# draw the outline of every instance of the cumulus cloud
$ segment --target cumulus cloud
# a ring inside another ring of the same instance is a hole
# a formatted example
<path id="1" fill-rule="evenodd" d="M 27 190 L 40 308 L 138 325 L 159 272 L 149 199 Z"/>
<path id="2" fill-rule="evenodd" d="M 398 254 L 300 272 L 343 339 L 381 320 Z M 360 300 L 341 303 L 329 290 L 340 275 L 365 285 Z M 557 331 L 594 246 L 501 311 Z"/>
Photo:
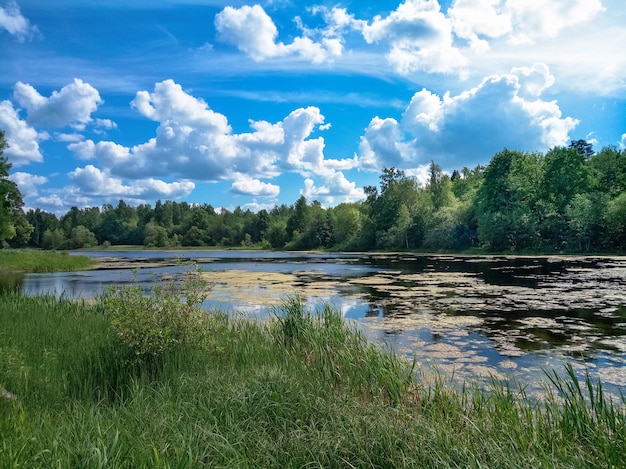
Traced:
<path id="1" fill-rule="evenodd" d="M 65 203 L 63 199 L 57 194 L 50 194 L 52 195 L 40 197 L 36 199 L 36 204 L 40 207 L 44 207 L 44 209 L 49 210 L 55 211 L 61 209 L 65 207 Z M 66 213 L 66 211 L 63 211 L 62 214 Z"/>
<path id="2" fill-rule="evenodd" d="M 328 128 L 320 109 L 313 107 L 296 109 L 281 121 L 274 123 L 263 121 L 250 121 L 251 132 L 234 134 L 225 116 L 210 109 L 207 103 L 186 93 L 181 86 L 170 80 L 156 84 L 153 92 L 139 91 L 131 105 L 142 115 L 159 123 L 155 137 L 133 147 L 127 147 L 111 141 L 96 142 L 87 140 L 70 144 L 69 148 L 82 160 L 95 160 L 114 176 L 123 178 L 158 177 L 166 176 L 205 181 L 235 180 L 233 191 L 250 191 L 252 187 L 261 194 L 271 195 L 278 190 L 278 186 L 260 182 L 260 178 L 275 178 L 284 170 L 299 173 L 306 177 L 314 175 L 346 184 L 337 176 L 339 170 L 351 169 L 358 165 L 357 158 L 337 160 L 325 158 L 323 137 L 312 138 L 313 134 Z"/>
<path id="3" fill-rule="evenodd" d="M 32 125 L 37 125 L 47 127 L 63 127 L 69 125 L 81 130 L 91 119 L 91 115 L 103 101 L 95 88 L 79 79 L 74 79 L 73 83 L 65 86 L 59 91 L 54 91 L 50 97 L 43 97 L 32 85 L 19 82 L 14 86 L 14 98 L 27 112 L 27 121 Z"/>
<path id="4" fill-rule="evenodd" d="M 484 38 L 495 38 L 500 37 L 510 32 L 512 27 L 512 19 L 510 13 L 505 11 L 501 0 L 456 0 L 453 5 L 448 11 L 448 13 L 454 33 L 459 37 L 469 41 L 473 49 L 482 50 L 489 48 L 489 44 Z"/>
<path id="5" fill-rule="evenodd" d="M 365 135 L 361 137 L 360 150 L 360 164 L 363 169 L 378 170 L 382 169 L 381 164 L 383 161 L 385 166 L 404 166 L 415 159 L 415 152 L 413 146 L 410 142 L 406 142 L 397 120 L 390 118 L 382 119 L 376 115 L 370 122 L 365 132 Z"/>
<path id="6" fill-rule="evenodd" d="M 292 43 L 288 44 L 277 42 L 278 30 L 273 21 L 259 4 L 252 6 L 245 5 L 239 8 L 228 6 L 215 16 L 215 24 L 219 39 L 223 42 L 233 45 L 256 61 L 262 61 L 268 59 L 295 55 L 314 63 L 320 63 L 341 55 L 343 47 L 341 42 L 338 38 L 324 37 L 319 41 L 315 41 L 307 36 L 295 37 Z"/>
<path id="7" fill-rule="evenodd" d="M 76 133 L 55 133 L 54 136 L 54 140 L 61 142 L 78 142 L 82 141 L 84 137 L 80 134 Z"/>
<path id="8" fill-rule="evenodd" d="M 262 210 L 271 211 L 275 207 L 275 203 L 258 203 L 255 199 L 251 202 L 247 203 L 240 206 L 244 211 L 249 210 L 254 213 L 257 213 Z"/>
<path id="9" fill-rule="evenodd" d="M 9 1 L 4 7 L 0 6 L 0 28 L 4 29 L 16 38 L 18 41 L 23 42 L 38 34 L 38 29 L 29 23 L 31 22 L 23 16 L 17 3 L 13 1 Z"/>
<path id="10" fill-rule="evenodd" d="M 364 198 L 363 188 L 357 187 L 355 183 L 348 180 L 342 172 L 332 171 L 322 176 L 322 186 L 316 186 L 315 181 L 311 178 L 304 179 L 304 187 L 299 191 L 307 200 L 318 200 L 321 198 L 326 204 L 332 204 L 337 196 L 347 201 L 356 200 Z"/>
<path id="11" fill-rule="evenodd" d="M 430 163 L 426 163 L 413 168 L 408 168 L 405 172 L 406 176 L 413 177 L 417 181 L 420 186 L 425 187 L 430 181 Z"/>
<path id="12" fill-rule="evenodd" d="M 162 197 L 169 198 L 179 198 L 190 194 L 196 186 L 192 181 L 184 181 L 169 183 L 159 180 L 151 178 L 134 180 L 132 185 L 124 185 L 121 178 L 112 177 L 104 171 L 97 168 L 92 165 L 88 165 L 83 168 L 77 168 L 68 174 L 69 178 L 79 188 L 81 192 L 93 196 L 103 196 L 111 198 L 127 197 L 134 198 L 158 198 Z"/>
<path id="13" fill-rule="evenodd" d="M 261 179 L 276 177 L 285 171 L 299 174 L 307 178 L 318 178 L 324 183 L 318 190 L 328 194 L 356 198 L 363 195 L 353 182 L 348 181 L 342 171 L 358 167 L 358 157 L 342 159 L 327 159 L 324 154 L 325 143 L 323 137 L 313 135 L 331 128 L 317 107 L 298 108 L 277 123 L 249 120 L 251 131 L 234 134 L 225 116 L 210 109 L 207 103 L 189 94 L 171 79 L 156 84 L 153 92 L 139 91 L 131 104 L 141 115 L 159 123 L 154 137 L 143 143 L 130 147 L 111 141 L 84 140 L 70 143 L 68 147 L 78 159 L 96 162 L 86 167 L 75 170 L 71 175 L 75 183 L 90 193 L 113 192 L 120 195 L 145 197 L 141 183 L 132 187 L 123 186 L 122 181 L 128 179 L 175 177 L 187 180 L 214 182 L 232 179 L 231 192 L 260 197 L 277 197 L 281 187 Z M 187 190 L 189 186 L 182 186 L 180 191 Z"/>
<path id="14" fill-rule="evenodd" d="M 569 116 L 564 118 L 556 101 L 542 101 L 539 94 L 552 83 L 553 79 L 544 64 L 529 68 L 517 68 L 505 75 L 487 77 L 477 86 L 454 97 L 447 94 L 441 97 L 425 89 L 415 93 L 400 122 L 390 119 L 373 118 L 361 140 L 360 155 L 362 167 L 371 169 L 394 165 L 405 169 L 433 160 L 448 169 L 460 164 L 471 165 L 487 163 L 494 154 L 506 147 L 526 151 L 545 149 L 558 145 L 566 145 L 569 140 L 569 133 L 579 122 Z"/>
<path id="15" fill-rule="evenodd" d="M 237 176 L 231 187 L 231 191 L 237 194 L 258 196 L 267 197 L 276 197 L 280 192 L 280 186 L 269 183 L 265 183 L 260 180 L 241 175 L 242 176 Z"/>
<path id="16" fill-rule="evenodd" d="M 15 167 L 33 162 L 39 162 L 43 161 L 43 157 L 39 147 L 39 142 L 49 137 L 44 133 L 39 133 L 25 121 L 20 119 L 18 112 L 14 108 L 12 103 L 8 100 L 0 101 L 0 129 L 5 130 L 5 137 L 9 146 L 3 153 Z"/>
<path id="17" fill-rule="evenodd" d="M 604 10 L 600 0 L 540 0 L 532 3 L 506 0 L 506 8 L 513 20 L 511 39 L 515 42 L 534 42 L 539 39 L 556 36 L 562 30 L 587 21 L 594 16 Z"/>
<path id="18" fill-rule="evenodd" d="M 532 2 L 526 2 L 514 0 L 456 0 L 448 12 L 454 32 L 458 37 L 469 40 L 473 46 L 481 48 L 488 48 L 488 39 L 504 37 L 511 43 L 532 43 L 544 38 L 554 37 L 562 30 L 587 21 L 604 10 L 600 0 L 536 0 Z"/>
<path id="19" fill-rule="evenodd" d="M 23 172 L 17 172 L 10 174 L 9 179 L 18 185 L 20 191 L 24 198 L 29 197 L 34 197 L 38 196 L 38 186 L 45 184 L 48 181 L 46 177 L 42 176 L 35 175 Z"/>
<path id="20" fill-rule="evenodd" d="M 620 147 L 623 151 L 624 150 L 626 149 L 626 133 L 625 133 L 621 135 Z"/>
<path id="21" fill-rule="evenodd" d="M 452 27 L 450 21 L 440 10 L 440 6 L 437 0 L 407 0 L 386 17 L 376 16 L 371 22 L 355 21 L 355 28 L 360 29 L 366 42 L 371 43 L 385 42 L 389 44 L 390 50 L 387 56 L 388 61 L 394 66 L 399 73 L 406 74 L 419 70 L 423 70 L 433 73 L 446 73 L 455 71 L 466 64 L 466 60 L 460 50 L 453 45 Z"/>

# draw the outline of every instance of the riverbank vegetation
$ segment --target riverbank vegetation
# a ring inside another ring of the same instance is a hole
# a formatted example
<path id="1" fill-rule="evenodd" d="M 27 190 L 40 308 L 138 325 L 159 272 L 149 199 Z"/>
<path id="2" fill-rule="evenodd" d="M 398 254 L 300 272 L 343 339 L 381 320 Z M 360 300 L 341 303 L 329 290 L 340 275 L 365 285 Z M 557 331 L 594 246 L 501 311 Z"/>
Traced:
<path id="1" fill-rule="evenodd" d="M 555 394 L 538 403 L 525 397 L 523 391 L 496 381 L 488 391 L 469 384 L 461 388 L 450 386 L 441 378 L 429 382 L 421 378 L 421 365 L 405 361 L 386 348 L 374 346 L 329 306 L 309 312 L 297 297 L 287 298 L 270 322 L 255 322 L 201 310 L 204 286 L 191 269 L 180 278 L 166 281 L 145 297 L 136 284 L 110 291 L 94 304 L 45 296 L 31 297 L 8 294 L 0 296 L 0 467 L 125 467 L 130 468 L 207 467 L 619 467 L 626 458 L 624 402 L 615 405 L 590 378 L 581 384 L 574 375 L 549 374 L 546 381 Z"/>
<path id="2" fill-rule="evenodd" d="M 66 252 L 44 251 L 28 249 L 2 249 L 0 252 L 0 272 L 21 272 L 36 273 L 59 272 L 86 270 L 92 268 L 96 265 L 95 261 L 86 256 L 71 256 Z"/>
<path id="3" fill-rule="evenodd" d="M 428 182 L 421 184 L 409 174 L 394 168 L 385 168 L 380 177 L 380 187 L 364 187 L 365 200 L 325 208 L 318 202 L 300 197 L 292 206 L 282 205 L 255 213 L 238 207 L 233 210 L 216 210 L 210 204 L 192 205 L 185 202 L 158 201 L 154 207 L 146 204 L 133 207 L 120 200 L 117 206 L 73 208 L 59 219 L 54 215 L 37 209 L 28 211 L 24 218 L 33 229 L 27 245 L 47 249 L 72 249 L 97 246 L 128 245 L 163 248 L 212 246 L 270 248 L 274 249 L 395 250 L 402 249 L 436 251 L 482 250 L 491 252 L 536 253 L 624 252 L 626 245 L 626 151 L 608 147 L 595 154 L 587 141 L 573 141 L 569 147 L 556 147 L 544 154 L 505 150 L 495 155 L 488 165 L 446 173 L 433 161 L 430 166 Z"/>

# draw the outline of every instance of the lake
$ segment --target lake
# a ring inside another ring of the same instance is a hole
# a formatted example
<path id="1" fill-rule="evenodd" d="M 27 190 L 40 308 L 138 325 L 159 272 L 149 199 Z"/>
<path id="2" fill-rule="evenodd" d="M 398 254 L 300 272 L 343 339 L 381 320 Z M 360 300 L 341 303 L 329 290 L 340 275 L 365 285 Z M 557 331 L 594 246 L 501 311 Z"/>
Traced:
<path id="1" fill-rule="evenodd" d="M 588 369 L 594 380 L 601 380 L 606 390 L 616 395 L 626 388 L 626 257 L 547 257 L 457 256 L 400 254 L 342 254 L 241 251 L 96 251 L 81 254 L 97 258 L 118 257 L 149 262 L 178 257 L 195 260 L 213 289 L 205 307 L 223 309 L 234 315 L 265 319 L 271 315 L 274 307 L 289 295 L 299 293 L 308 307 L 314 308 L 328 301 L 372 341 L 387 344 L 401 354 L 416 358 L 425 373 L 433 364 L 445 376 L 455 380 L 512 379 L 534 393 L 541 393 L 538 381 L 546 381 L 543 370 L 552 369 L 563 373 L 565 363 L 571 363 L 581 378 Z M 133 280 L 133 272 L 126 268 L 69 273 L 11 275 L 0 278 L 0 284 L 27 294 L 50 294 L 75 298 L 95 297 L 111 286 L 124 285 Z M 139 268 L 135 275 L 147 291 L 159 278 L 182 272 L 180 266 L 154 267 Z"/>

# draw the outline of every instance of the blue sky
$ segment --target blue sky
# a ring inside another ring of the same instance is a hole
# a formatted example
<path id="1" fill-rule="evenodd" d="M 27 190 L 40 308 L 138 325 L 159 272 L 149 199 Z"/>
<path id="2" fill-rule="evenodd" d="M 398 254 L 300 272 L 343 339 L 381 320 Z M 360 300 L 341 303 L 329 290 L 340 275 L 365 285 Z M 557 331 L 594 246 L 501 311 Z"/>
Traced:
<path id="1" fill-rule="evenodd" d="M 216 207 L 258 209 L 293 203 L 301 194 L 326 206 L 362 199 L 364 185 L 377 184 L 382 168 L 394 166 L 423 181 L 431 159 L 448 171 L 485 164 L 502 148 L 542 152 L 575 139 L 588 139 L 597 151 L 605 146 L 626 147 L 626 7 L 622 0 L 502 0 L 310 1 L 272 0 L 255 3 L 208 0 L 54 0 L 0 0 L 0 126 L 11 147 L 4 152 L 13 166 L 10 177 L 19 185 L 27 208 L 38 208 L 61 215 L 72 207 L 99 206 L 122 199 L 131 204 L 170 200 L 209 203 Z"/>

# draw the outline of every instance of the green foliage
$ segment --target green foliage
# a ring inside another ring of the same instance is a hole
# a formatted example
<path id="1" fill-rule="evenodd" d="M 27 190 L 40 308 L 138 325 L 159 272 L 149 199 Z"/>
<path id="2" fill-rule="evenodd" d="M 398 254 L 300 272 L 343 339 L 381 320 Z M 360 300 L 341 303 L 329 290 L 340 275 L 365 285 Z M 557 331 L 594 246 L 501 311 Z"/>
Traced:
<path id="1" fill-rule="evenodd" d="M 145 294 L 136 280 L 131 284 L 118 289 L 112 288 L 99 299 L 99 303 L 110 317 L 113 330 L 123 346 L 137 359 L 151 363 L 157 361 L 165 354 L 182 347 L 203 345 L 206 338 L 207 315 L 201 306 L 208 292 L 208 285 L 202 278 L 201 270 L 197 267 L 191 270 L 186 269 L 177 277 L 166 279 L 152 287 L 150 294 Z"/>
<path id="2" fill-rule="evenodd" d="M 168 232 L 163 226 L 159 226 L 156 222 L 152 221 L 145 226 L 144 239 L 143 243 L 145 247 L 152 248 L 156 247 L 161 248 L 169 246 L 171 242 L 168 236 Z"/>
<path id="3" fill-rule="evenodd" d="M 607 222 L 610 230 L 619 247 L 622 249 L 626 249 L 626 192 L 624 192 L 609 202 L 606 211 Z"/>
<path id="4" fill-rule="evenodd" d="M 7 158 L 2 156 L 4 151 L 8 146 L 5 137 L 4 131 L 0 129 L 0 247 L 9 244 L 15 247 L 24 246 L 29 240 L 34 227 L 29 224 L 25 217 L 22 209 L 23 205 L 22 196 L 16 184 L 7 178 L 12 165 L 8 162 Z"/>
<path id="5" fill-rule="evenodd" d="M 256 213 L 237 207 L 232 211 L 223 209 L 218 212 L 209 204 L 199 205 L 158 200 L 154 208 L 146 203 L 133 208 L 121 200 L 116 206 L 73 208 L 58 221 L 54 215 L 35 210 L 0 226 L 0 231 L 12 236 L 11 245 L 21 245 L 30 236 L 29 246 L 47 249 L 63 249 L 95 246 L 92 233 L 99 244 L 134 245 L 157 249 L 178 246 L 200 247 L 212 246 L 299 250 L 316 249 L 345 250 L 454 250 L 477 249 L 498 252 L 614 252 L 626 249 L 620 215 L 620 195 L 626 191 L 626 151 L 608 147 L 594 154 L 590 144 L 580 140 L 571 142 L 569 147 L 554 147 L 544 155 L 505 149 L 493 156 L 488 165 L 454 170 L 450 176 L 435 162 L 431 160 L 427 180 L 422 183 L 397 168 L 382 168 L 379 187 L 364 187 L 365 201 L 339 203 L 336 207 L 323 207 L 317 200 L 307 201 L 303 195 L 291 205 L 282 205 Z M 0 169 L 7 173 L 10 166 L 5 164 Z"/>
<path id="6" fill-rule="evenodd" d="M 94 233 L 89 230 L 83 225 L 78 225 L 72 229 L 69 238 L 67 242 L 67 247 L 70 249 L 76 249 L 92 247 L 96 246 L 98 243 Z"/>
<path id="7" fill-rule="evenodd" d="M 86 256 L 78 256 L 70 255 L 66 252 L 55 252 L 39 251 L 28 249 L 5 249 L 0 251 L 0 271 L 11 272 L 18 271 L 22 272 L 37 273 L 68 271 L 78 271 L 93 268 L 95 261 Z"/>
<path id="8" fill-rule="evenodd" d="M 389 349 L 381 348 L 369 343 L 361 333 L 348 327 L 339 313 L 327 304 L 315 311 L 306 308 L 299 296 L 290 296 L 274 312 L 275 321 L 272 328 L 272 335 L 302 362 L 305 367 L 313 373 L 320 374 L 323 381 L 337 387 L 346 387 L 352 392 L 363 392 L 397 405 L 401 398 L 413 384 L 415 363 L 407 363 Z"/>
<path id="9" fill-rule="evenodd" d="M 130 366 L 111 329 L 108 314 L 101 306 L 47 297 L 33 298 L 0 294 L 0 351 L 0 389 L 12 398 L 0 397 L 0 467 L 114 467 L 118 468 L 231 467 L 622 467 L 626 456 L 626 402 L 612 402 L 589 377 L 581 383 L 569 367 L 565 376 L 549 373 L 548 400 L 537 402 L 526 397 L 523 390 L 495 381 L 485 390 L 469 383 L 461 388 L 451 386 L 441 375 L 427 380 L 430 369 L 408 363 L 387 350 L 366 343 L 361 335 L 343 322 L 340 313 L 327 306 L 315 312 L 306 311 L 299 299 L 291 298 L 276 313 L 276 320 L 266 324 L 211 315 L 207 327 L 214 346 L 173 350 L 163 356 L 160 373 L 147 380 L 150 365 L 145 362 Z"/>

